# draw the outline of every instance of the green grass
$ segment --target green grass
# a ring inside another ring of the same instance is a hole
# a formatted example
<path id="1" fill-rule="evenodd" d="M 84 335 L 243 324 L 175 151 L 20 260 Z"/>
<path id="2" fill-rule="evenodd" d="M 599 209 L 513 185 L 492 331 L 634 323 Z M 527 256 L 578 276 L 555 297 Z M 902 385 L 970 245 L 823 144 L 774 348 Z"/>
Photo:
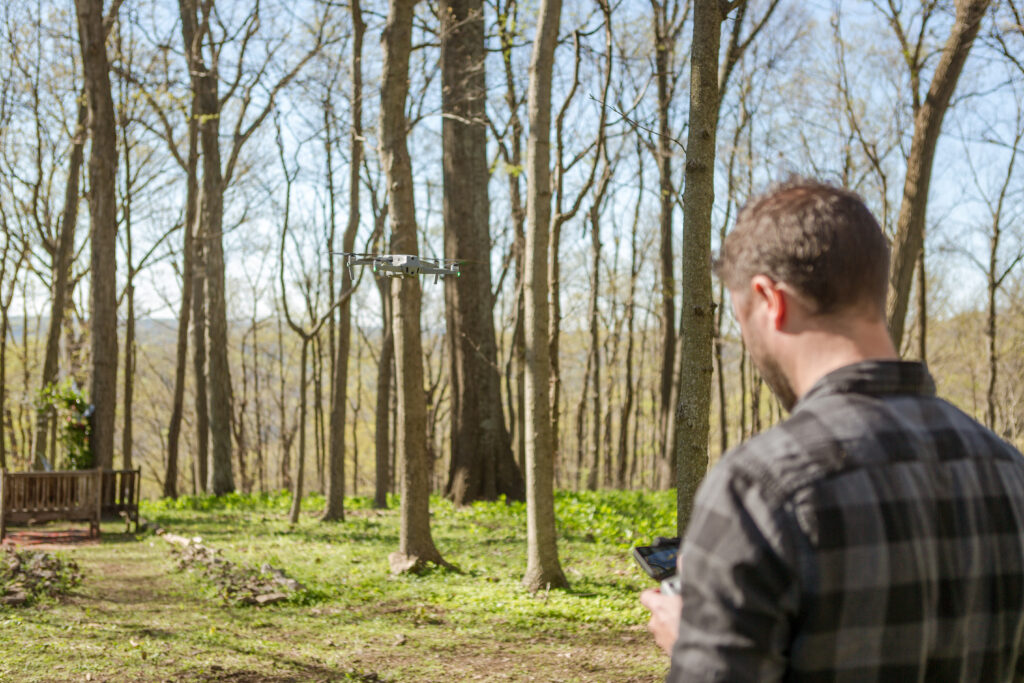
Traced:
<path id="1" fill-rule="evenodd" d="M 86 578 L 68 599 L 45 601 L 29 609 L 0 608 L 0 681 L 106 680 L 111 681 L 470 681 L 660 681 L 667 664 L 643 628 L 647 617 L 637 601 L 638 592 L 651 584 L 629 557 L 628 548 L 658 535 L 672 535 L 675 511 L 673 493 L 602 492 L 557 494 L 560 559 L 572 588 L 530 594 L 519 583 L 525 567 L 525 505 L 488 502 L 457 509 L 443 499 L 432 500 L 432 530 L 439 551 L 462 571 L 433 570 L 418 576 L 390 576 L 387 555 L 398 547 L 398 512 L 370 510 L 366 498 L 349 499 L 345 523 L 320 523 L 317 518 L 323 497 L 309 496 L 297 527 L 287 525 L 288 495 L 203 497 L 144 503 L 142 516 L 176 534 L 198 537 L 236 563 L 255 566 L 270 563 L 308 587 L 288 602 L 265 607 L 226 606 L 215 588 L 197 573 L 176 570 L 168 543 L 153 535 L 127 536 L 110 524 L 100 544 L 60 551 L 80 564 Z"/>

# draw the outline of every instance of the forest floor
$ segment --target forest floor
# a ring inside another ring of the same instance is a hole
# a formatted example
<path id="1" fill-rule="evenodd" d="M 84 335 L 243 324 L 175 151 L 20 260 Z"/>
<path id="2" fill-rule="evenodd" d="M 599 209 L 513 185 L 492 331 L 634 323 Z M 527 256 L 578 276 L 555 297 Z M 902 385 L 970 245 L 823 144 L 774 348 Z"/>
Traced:
<path id="1" fill-rule="evenodd" d="M 78 564 L 85 578 L 66 597 L 44 599 L 28 607 L 0 607 L 0 681 L 208 681 L 255 682 L 316 681 L 565 681 L 659 681 L 668 663 L 645 630 L 646 617 L 636 594 L 653 583 L 636 567 L 627 549 L 656 535 L 671 535 L 675 506 L 671 493 L 558 493 L 559 551 L 571 588 L 530 593 L 519 582 L 525 566 L 525 506 L 490 503 L 457 508 L 442 500 L 432 500 L 432 533 L 441 552 L 460 572 L 436 569 L 421 575 L 391 576 L 387 558 L 398 542 L 398 512 L 370 510 L 365 499 L 350 499 L 346 522 L 318 522 L 322 498 L 313 495 L 304 504 L 306 511 L 297 527 L 287 525 L 288 495 L 207 497 L 143 503 L 143 517 L 180 536 L 197 537 L 236 565 L 258 568 L 267 562 L 306 587 L 283 602 L 263 606 L 231 604 L 218 587 L 200 572 L 180 568 L 171 544 L 151 533 L 123 534 L 121 525 L 108 524 L 99 542 L 52 546 L 47 549 Z"/>

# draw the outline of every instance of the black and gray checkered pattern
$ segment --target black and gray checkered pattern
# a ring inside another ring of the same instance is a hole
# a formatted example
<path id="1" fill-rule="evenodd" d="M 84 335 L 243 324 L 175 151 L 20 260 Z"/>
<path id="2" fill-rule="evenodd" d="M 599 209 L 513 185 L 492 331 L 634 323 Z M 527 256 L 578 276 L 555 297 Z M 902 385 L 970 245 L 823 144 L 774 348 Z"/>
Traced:
<path id="1" fill-rule="evenodd" d="M 682 548 L 683 609 L 680 634 L 674 648 L 668 681 L 1001 681 L 1024 680 L 1024 456 L 950 404 L 935 397 L 933 383 L 923 364 L 893 361 L 868 361 L 837 370 L 821 380 L 800 400 L 789 420 L 731 451 L 709 473 L 700 490 Z"/>

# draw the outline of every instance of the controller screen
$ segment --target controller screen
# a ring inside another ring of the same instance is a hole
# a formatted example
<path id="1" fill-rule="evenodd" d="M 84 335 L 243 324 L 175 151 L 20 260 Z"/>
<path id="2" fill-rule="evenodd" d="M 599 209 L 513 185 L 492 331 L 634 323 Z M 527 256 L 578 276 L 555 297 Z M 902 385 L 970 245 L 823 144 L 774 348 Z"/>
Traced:
<path id="1" fill-rule="evenodd" d="M 651 565 L 667 570 L 675 570 L 676 560 L 678 552 L 678 548 L 673 546 L 669 546 L 656 549 L 650 554 L 645 556 L 646 561 Z"/>

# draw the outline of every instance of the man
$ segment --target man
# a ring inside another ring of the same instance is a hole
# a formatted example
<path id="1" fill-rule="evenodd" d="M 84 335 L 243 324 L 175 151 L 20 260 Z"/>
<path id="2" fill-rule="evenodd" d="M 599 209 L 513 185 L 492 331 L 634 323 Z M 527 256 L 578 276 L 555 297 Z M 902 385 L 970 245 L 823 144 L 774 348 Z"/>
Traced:
<path id="1" fill-rule="evenodd" d="M 794 181 L 748 203 L 723 245 L 715 270 L 730 291 L 733 308 L 751 357 L 792 417 L 726 454 L 701 485 L 679 555 L 682 597 L 646 590 L 640 600 L 652 612 L 649 628 L 672 659 L 668 681 L 1024 681 L 1021 652 L 1024 625 L 1024 460 L 1020 453 L 935 394 L 932 380 L 923 364 L 900 361 L 886 328 L 885 307 L 889 258 L 887 242 L 875 219 L 855 194 L 815 182 Z"/>

